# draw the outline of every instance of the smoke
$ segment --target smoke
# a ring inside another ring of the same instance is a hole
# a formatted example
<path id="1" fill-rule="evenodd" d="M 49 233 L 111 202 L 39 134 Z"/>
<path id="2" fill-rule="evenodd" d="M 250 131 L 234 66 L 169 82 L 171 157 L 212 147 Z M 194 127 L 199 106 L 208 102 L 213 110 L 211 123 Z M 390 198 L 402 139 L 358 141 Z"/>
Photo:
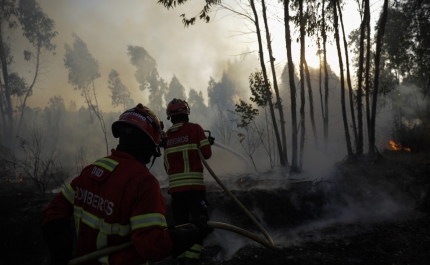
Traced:
<path id="1" fill-rule="evenodd" d="M 172 10 L 167 10 L 155 1 L 139 1 L 135 0 L 122 3 L 111 0 L 101 2 L 40 0 L 38 1 L 46 14 L 55 21 L 55 28 L 59 34 L 53 41 L 57 46 L 55 56 L 50 59 L 50 71 L 42 78 L 38 88 L 30 99 L 30 106 L 41 106 L 52 96 L 60 94 L 68 103 L 70 99 L 77 101 L 79 107 L 84 102 L 80 96 L 67 82 L 67 71 L 63 65 L 64 45 L 73 43 L 72 33 L 76 33 L 88 46 L 88 50 L 99 63 L 100 67 L 101 78 L 97 80 L 97 87 L 101 108 L 105 110 L 111 109 L 107 85 L 108 75 L 112 68 L 118 71 L 123 81 L 125 86 L 129 88 L 134 100 L 146 104 L 147 95 L 138 91 L 139 85 L 134 77 L 135 70 L 131 64 L 127 55 L 127 45 L 143 46 L 158 63 L 158 69 L 160 76 L 169 81 L 174 75 L 183 83 L 187 90 L 191 87 L 206 94 L 206 85 L 210 76 L 221 78 L 223 69 L 227 68 L 227 62 L 234 55 L 240 53 L 243 46 L 239 47 L 232 45 L 231 40 L 227 38 L 229 33 L 229 18 L 213 23 L 197 23 L 194 27 L 184 28 L 179 15 L 185 13 L 190 14 L 198 12 L 201 7 L 201 3 L 187 3 L 186 7 L 181 6 Z M 25 40 L 20 39 L 16 47 L 17 59 L 22 58 L 20 47 L 26 47 Z"/>

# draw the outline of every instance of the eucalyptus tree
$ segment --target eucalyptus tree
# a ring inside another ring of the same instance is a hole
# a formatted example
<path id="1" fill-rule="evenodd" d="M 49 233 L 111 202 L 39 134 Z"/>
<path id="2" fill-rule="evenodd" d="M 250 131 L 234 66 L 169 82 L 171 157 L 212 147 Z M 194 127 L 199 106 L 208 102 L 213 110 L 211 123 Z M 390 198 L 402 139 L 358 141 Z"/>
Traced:
<path id="1" fill-rule="evenodd" d="M 285 158 L 286 163 L 288 164 L 287 146 L 286 142 L 285 121 L 282 102 L 280 96 L 278 84 L 276 74 L 276 70 L 274 64 L 275 59 L 273 55 L 271 40 L 271 36 L 270 34 L 267 16 L 267 9 L 266 5 L 265 0 L 261 1 L 262 8 L 262 12 L 265 30 L 267 49 L 269 54 L 269 58 L 272 75 L 274 92 L 275 90 L 276 101 L 275 105 L 278 110 L 280 121 L 281 126 L 282 151 Z"/>
<path id="2" fill-rule="evenodd" d="M 58 34 L 54 27 L 55 25 L 54 20 L 49 18 L 43 11 L 39 4 L 34 0 L 20 0 L 17 9 L 18 15 L 18 19 L 22 28 L 23 34 L 33 47 L 34 51 L 28 50 L 24 50 L 24 59 L 29 62 L 32 62 L 34 66 L 34 73 L 32 79 L 26 88 L 20 107 L 21 113 L 18 125 L 17 134 L 19 134 L 25 110 L 28 97 L 32 95 L 34 86 L 46 61 L 45 58 L 46 53 L 53 52 L 57 46 L 50 41 Z"/>
<path id="3" fill-rule="evenodd" d="M 333 14 L 335 38 L 338 55 L 339 65 L 340 71 L 341 97 L 341 105 L 343 122 L 345 133 L 345 137 L 347 150 L 348 160 L 350 160 L 353 158 L 353 154 L 351 144 L 349 129 L 348 121 L 346 112 L 345 99 L 345 90 L 344 69 L 342 55 L 340 43 L 339 30 L 338 22 L 337 5 L 339 0 L 331 0 L 331 4 L 333 9 Z"/>
<path id="4" fill-rule="evenodd" d="M 139 46 L 127 45 L 127 55 L 129 56 L 131 64 L 136 67 L 136 71 L 134 75 L 136 80 L 139 84 L 139 89 L 142 91 L 149 90 L 149 102 L 148 106 L 154 111 L 159 114 L 164 113 L 165 108 L 163 102 L 166 92 L 167 94 L 168 87 L 164 79 L 160 77 L 157 68 L 157 63 L 155 59 L 148 53 L 144 47 Z"/>
<path id="5" fill-rule="evenodd" d="M 354 141 L 358 140 L 357 139 L 357 130 L 355 114 L 354 106 L 353 93 L 353 89 L 351 79 L 350 69 L 349 58 L 349 53 L 348 44 L 346 40 L 346 36 L 344 26 L 342 13 L 342 9 L 340 3 L 340 1 L 337 1 L 337 6 L 343 35 L 343 41 L 345 57 L 346 67 L 346 71 L 348 88 L 350 111 L 351 117 L 354 136 Z"/>
<path id="6" fill-rule="evenodd" d="M 371 49 L 371 36 L 370 21 L 371 17 L 370 12 L 370 5 L 369 0 L 364 0 L 365 7 L 365 11 L 364 18 L 366 22 L 366 31 L 365 35 L 366 41 L 366 55 L 365 74 L 364 79 L 365 103 L 367 132 L 367 136 L 369 137 L 370 123 L 370 98 L 371 88 L 370 80 L 371 78 L 370 73 Z"/>
<path id="7" fill-rule="evenodd" d="M 18 26 L 16 20 L 15 20 L 17 13 L 15 0 L 1 0 L 0 4 L 0 57 L 2 76 L 2 81 L 0 85 L 0 109 L 2 116 L 2 137 L 0 137 L 1 143 L 5 144 L 10 141 L 10 139 L 13 133 L 14 126 L 12 97 L 13 95 L 9 79 L 10 75 L 10 67 L 13 62 L 13 56 L 11 53 L 11 46 L 9 33 Z"/>
<path id="8" fill-rule="evenodd" d="M 88 106 L 91 116 L 91 111 L 94 113 L 99 121 L 104 137 L 106 148 L 106 154 L 109 155 L 106 127 L 102 113 L 99 107 L 95 86 L 95 80 L 101 76 L 99 72 L 99 64 L 93 57 L 89 51 L 87 45 L 73 32 L 74 41 L 72 45 L 66 44 L 65 45 L 64 65 L 69 71 L 68 78 L 68 82 L 74 86 L 74 89 L 80 91 L 84 99 Z"/>
<path id="9" fill-rule="evenodd" d="M 115 107 L 122 105 L 123 107 L 124 112 L 128 104 L 133 105 L 134 103 L 130 96 L 130 91 L 129 93 L 128 89 L 122 82 L 118 72 L 114 69 L 112 69 L 108 77 L 108 87 L 111 91 L 112 94 L 110 96 L 112 100 L 112 105 Z"/>
<path id="10" fill-rule="evenodd" d="M 0 94 L 0 107 L 2 130 L 0 133 L 0 143 L 10 145 L 15 141 L 9 141 L 13 134 L 18 134 L 20 130 L 26 107 L 27 100 L 33 93 L 33 89 L 41 73 L 48 62 L 46 55 L 55 50 L 56 46 L 50 42 L 57 34 L 54 27 L 54 20 L 50 19 L 43 11 L 39 4 L 34 0 L 0 0 L 0 53 L 1 73 Z M 28 73 L 22 73 L 14 72 L 14 58 L 13 53 L 16 49 L 14 33 L 19 26 L 24 37 L 30 44 L 33 49 L 23 50 L 24 60 L 32 64 L 32 69 L 29 75 L 32 79 L 28 83 L 25 77 Z M 14 114 L 16 112 L 20 113 L 19 120 L 15 127 Z"/>
<path id="11" fill-rule="evenodd" d="M 375 63 L 374 86 L 372 98 L 372 105 L 369 130 L 369 153 L 372 154 L 374 153 L 375 139 L 375 127 L 376 117 L 377 101 L 379 90 L 380 61 L 381 55 L 381 51 L 383 42 L 383 38 L 385 30 L 386 20 L 387 22 L 388 4 L 388 0 L 384 0 L 383 10 L 380 17 L 378 24 L 378 30 L 376 42 Z"/>
<path id="12" fill-rule="evenodd" d="M 358 81 L 357 92 L 357 105 L 358 137 L 356 143 L 356 152 L 357 156 L 361 156 L 363 153 L 363 117 L 362 109 L 363 105 L 362 101 L 363 93 L 363 73 L 364 65 L 363 67 L 364 57 L 364 44 L 365 32 L 367 21 L 367 13 L 370 11 L 366 8 L 369 6 L 365 5 L 364 12 L 364 19 L 362 15 L 362 19 L 360 27 L 359 48 L 359 52 L 357 76 Z"/>
<path id="13" fill-rule="evenodd" d="M 170 102 L 173 98 L 177 98 L 185 100 L 187 100 L 185 89 L 185 88 L 180 82 L 178 78 L 174 75 L 171 80 L 169 84 L 168 90 L 165 96 L 165 101 L 166 103 Z"/>
<path id="14" fill-rule="evenodd" d="M 268 80 L 266 67 L 264 63 L 264 54 L 262 45 L 262 41 L 261 32 L 259 24 L 259 19 L 255 5 L 254 0 L 250 0 L 249 2 L 254 16 L 252 20 L 255 26 L 259 50 L 259 54 L 260 64 L 265 82 L 266 93 L 272 120 L 278 147 L 278 151 L 279 155 L 280 163 L 283 166 L 288 166 L 288 161 L 286 155 L 283 151 L 282 144 L 280 137 L 274 110 L 274 105 L 272 101 L 272 93 L 270 89 Z M 285 124 L 281 124 L 281 126 L 285 126 Z"/>
<path id="15" fill-rule="evenodd" d="M 327 153 L 327 149 L 329 141 L 328 135 L 329 119 L 329 106 L 328 102 L 329 94 L 329 76 L 328 72 L 327 53 L 327 29 L 326 16 L 325 12 L 326 12 L 325 0 L 322 0 L 321 17 L 321 34 L 323 41 L 323 57 L 324 79 L 324 100 L 322 118 L 323 116 L 323 121 L 324 143 L 324 149 Z"/>
<path id="16" fill-rule="evenodd" d="M 289 83 L 290 87 L 291 109 L 291 114 L 292 124 L 291 128 L 292 132 L 292 149 L 291 172 L 298 172 L 297 161 L 297 153 L 298 149 L 297 142 L 297 121 L 296 98 L 296 88 L 294 80 L 295 80 L 294 68 L 294 64 L 292 58 L 291 38 L 290 25 L 290 0 L 284 0 L 283 4 L 284 8 L 284 24 L 285 30 L 286 48 L 288 69 Z"/>

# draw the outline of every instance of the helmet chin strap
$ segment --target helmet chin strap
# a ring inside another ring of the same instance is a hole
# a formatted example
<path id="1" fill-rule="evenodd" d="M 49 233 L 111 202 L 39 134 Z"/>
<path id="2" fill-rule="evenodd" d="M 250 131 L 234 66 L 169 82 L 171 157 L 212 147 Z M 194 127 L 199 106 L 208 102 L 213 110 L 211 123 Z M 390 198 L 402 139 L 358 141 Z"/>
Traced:
<path id="1" fill-rule="evenodd" d="M 159 146 L 156 146 L 152 161 L 151 165 L 149 169 L 151 169 L 154 163 L 156 158 L 161 156 L 162 154 Z"/>

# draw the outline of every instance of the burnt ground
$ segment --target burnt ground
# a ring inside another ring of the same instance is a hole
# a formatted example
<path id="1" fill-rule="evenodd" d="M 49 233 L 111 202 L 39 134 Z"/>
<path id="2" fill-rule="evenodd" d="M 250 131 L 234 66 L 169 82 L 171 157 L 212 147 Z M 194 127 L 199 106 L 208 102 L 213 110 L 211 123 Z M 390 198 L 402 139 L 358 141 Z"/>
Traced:
<path id="1" fill-rule="evenodd" d="M 238 176 L 226 182 L 233 194 L 242 202 L 267 230 L 278 246 L 278 250 L 271 250 L 240 236 L 225 231 L 217 230 L 208 237 L 203 248 L 200 264 L 212 265 L 227 264 L 243 265 L 248 264 L 430 264 L 430 174 L 430 155 L 393 152 L 385 152 L 381 159 L 370 161 L 360 161 L 355 164 L 337 164 L 329 177 L 303 178 L 299 176 L 290 176 L 290 181 L 272 179 L 266 176 Z M 18 183 L 3 182 L 0 187 L 0 222 L 2 230 L 0 238 L 0 264 L 48 264 L 48 253 L 41 236 L 42 210 L 54 195 L 48 195 L 43 199 L 32 191 L 31 184 L 25 181 Z M 208 196 L 210 214 L 213 221 L 228 223 L 248 230 L 262 237 L 253 224 L 221 189 L 215 186 L 209 186 Z M 170 258 L 152 264 L 161 265 L 174 264 Z M 167 222 L 171 222 L 170 214 Z"/>

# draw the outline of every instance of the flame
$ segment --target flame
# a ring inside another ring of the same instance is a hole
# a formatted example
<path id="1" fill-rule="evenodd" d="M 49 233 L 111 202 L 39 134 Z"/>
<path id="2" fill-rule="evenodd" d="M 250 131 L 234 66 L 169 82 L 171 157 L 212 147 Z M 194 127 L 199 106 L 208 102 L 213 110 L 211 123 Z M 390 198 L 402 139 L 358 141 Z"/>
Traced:
<path id="1" fill-rule="evenodd" d="M 389 141 L 389 142 L 392 149 L 392 150 L 399 151 L 404 150 L 402 151 L 410 152 L 411 150 L 410 148 L 404 147 L 399 143 L 397 143 L 392 140 Z"/>

